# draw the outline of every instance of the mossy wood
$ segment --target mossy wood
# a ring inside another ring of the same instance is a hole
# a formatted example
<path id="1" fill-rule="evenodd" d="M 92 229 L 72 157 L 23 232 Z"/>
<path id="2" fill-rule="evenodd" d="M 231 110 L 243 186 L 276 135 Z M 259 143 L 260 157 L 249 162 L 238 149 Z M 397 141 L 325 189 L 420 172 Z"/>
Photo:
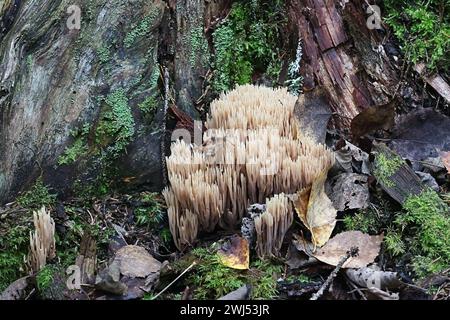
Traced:
<path id="1" fill-rule="evenodd" d="M 380 143 L 378 144 L 374 144 L 373 151 L 375 154 L 375 160 L 372 172 L 383 189 L 394 199 L 401 204 L 405 202 L 407 198 L 413 195 L 418 195 L 425 190 L 425 187 L 417 175 L 395 152 L 388 148 L 385 144 Z"/>

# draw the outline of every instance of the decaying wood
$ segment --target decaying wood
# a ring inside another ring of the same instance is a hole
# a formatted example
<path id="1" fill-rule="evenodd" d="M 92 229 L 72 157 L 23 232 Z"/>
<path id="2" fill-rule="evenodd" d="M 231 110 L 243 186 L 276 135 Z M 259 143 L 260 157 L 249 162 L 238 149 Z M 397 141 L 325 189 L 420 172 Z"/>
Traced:
<path id="1" fill-rule="evenodd" d="M 448 83 L 438 74 L 427 75 L 426 72 L 426 67 L 424 63 L 420 63 L 414 66 L 415 71 L 419 73 L 428 84 L 435 89 L 437 93 L 445 99 L 447 103 L 450 103 L 450 87 Z"/>
<path id="2" fill-rule="evenodd" d="M 80 244 L 80 252 L 76 259 L 76 265 L 80 268 L 81 274 L 81 280 L 80 278 L 82 284 L 95 284 L 95 274 L 97 265 L 96 250 L 96 240 L 89 231 L 85 231 Z"/>
<path id="3" fill-rule="evenodd" d="M 365 14 L 365 2 L 360 0 L 353 0 L 340 2 L 328 0 L 291 0 L 289 12 L 291 23 L 296 26 L 299 38 L 303 46 L 303 59 L 301 63 L 301 73 L 304 78 L 304 91 L 317 90 L 322 87 L 326 90 L 332 110 L 337 115 L 334 119 L 334 124 L 338 127 L 344 128 L 349 126 L 351 119 L 368 106 L 386 104 L 393 95 L 399 79 L 396 71 L 381 46 L 382 41 L 376 30 L 369 30 L 366 24 L 367 18 Z"/>
<path id="4" fill-rule="evenodd" d="M 385 191 L 395 200 L 401 204 L 403 204 L 408 197 L 412 195 L 417 195 L 421 193 L 425 188 L 419 177 L 416 174 L 406 163 L 403 163 L 395 172 L 389 179 L 390 183 L 387 184 L 383 179 L 378 179 L 378 182 Z M 374 144 L 373 148 L 373 152 L 377 154 L 384 154 L 388 159 L 392 159 L 394 157 L 399 157 L 396 153 L 380 142 L 379 144 Z"/>

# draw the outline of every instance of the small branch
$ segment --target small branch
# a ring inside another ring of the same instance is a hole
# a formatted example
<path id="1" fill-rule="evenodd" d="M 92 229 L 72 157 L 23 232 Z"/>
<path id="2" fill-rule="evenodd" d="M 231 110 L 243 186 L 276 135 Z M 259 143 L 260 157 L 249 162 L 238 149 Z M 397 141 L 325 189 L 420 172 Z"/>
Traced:
<path id="1" fill-rule="evenodd" d="M 150 300 L 154 300 L 163 293 L 172 285 L 187 272 L 194 266 L 196 265 L 196 263 L 195 261 L 187 268 L 177 277 L 170 283 L 161 291 L 155 296 Z"/>
<path id="2" fill-rule="evenodd" d="M 169 72 L 167 67 L 164 67 L 164 103 L 163 122 L 163 126 L 161 144 L 161 157 L 163 173 L 163 182 L 165 186 L 168 184 L 167 170 L 166 165 L 166 158 L 165 160 L 166 154 L 165 146 L 166 138 L 165 140 L 166 134 L 166 127 L 167 115 L 169 104 L 170 93 L 169 90 L 170 90 L 169 81 L 170 77 Z"/>
<path id="3" fill-rule="evenodd" d="M 353 247 L 345 254 L 347 255 L 343 256 L 333 271 L 326 280 L 321 287 L 310 299 L 311 300 L 316 300 L 321 297 L 331 284 L 333 280 L 337 275 L 337 274 L 344 264 L 350 257 L 354 257 L 358 255 L 358 253 L 359 249 L 357 247 Z"/>

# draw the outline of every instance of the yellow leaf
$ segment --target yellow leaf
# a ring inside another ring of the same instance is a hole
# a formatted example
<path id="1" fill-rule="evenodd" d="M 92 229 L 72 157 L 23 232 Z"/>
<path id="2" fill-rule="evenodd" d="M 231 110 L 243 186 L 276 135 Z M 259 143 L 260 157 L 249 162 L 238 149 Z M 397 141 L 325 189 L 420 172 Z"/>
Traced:
<path id="1" fill-rule="evenodd" d="M 315 246 L 322 246 L 328 241 L 335 226 L 336 222 L 336 214 L 337 212 L 328 196 L 326 195 L 324 186 L 327 176 L 327 171 L 325 171 L 312 183 L 311 187 L 303 189 L 297 193 L 297 195 L 294 199 L 294 205 L 299 218 L 310 231 L 312 236 L 312 241 Z"/>
<path id="2" fill-rule="evenodd" d="M 248 240 L 239 236 L 234 235 L 229 242 L 225 243 L 222 247 L 218 252 L 218 255 L 222 264 L 228 267 L 236 269 L 243 270 L 249 269 L 250 253 L 249 245 Z"/>

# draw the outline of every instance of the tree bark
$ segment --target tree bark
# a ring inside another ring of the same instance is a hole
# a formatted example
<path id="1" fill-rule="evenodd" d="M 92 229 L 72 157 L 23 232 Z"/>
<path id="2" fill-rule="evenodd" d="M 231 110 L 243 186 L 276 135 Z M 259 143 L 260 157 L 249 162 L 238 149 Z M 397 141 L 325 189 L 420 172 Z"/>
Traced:
<path id="1" fill-rule="evenodd" d="M 379 31 L 369 29 L 366 24 L 367 18 L 365 14 L 366 1 L 358 0 L 343 1 L 339 2 L 331 0 L 291 0 L 289 6 L 289 15 L 292 27 L 292 32 L 297 32 L 303 48 L 303 57 L 301 67 L 301 73 L 304 78 L 304 91 L 312 91 L 322 89 L 327 93 L 330 106 L 335 115 L 333 123 L 339 128 L 343 129 L 348 127 L 352 118 L 368 106 L 385 104 L 390 101 L 396 89 L 399 79 L 397 71 L 384 51 Z"/>

